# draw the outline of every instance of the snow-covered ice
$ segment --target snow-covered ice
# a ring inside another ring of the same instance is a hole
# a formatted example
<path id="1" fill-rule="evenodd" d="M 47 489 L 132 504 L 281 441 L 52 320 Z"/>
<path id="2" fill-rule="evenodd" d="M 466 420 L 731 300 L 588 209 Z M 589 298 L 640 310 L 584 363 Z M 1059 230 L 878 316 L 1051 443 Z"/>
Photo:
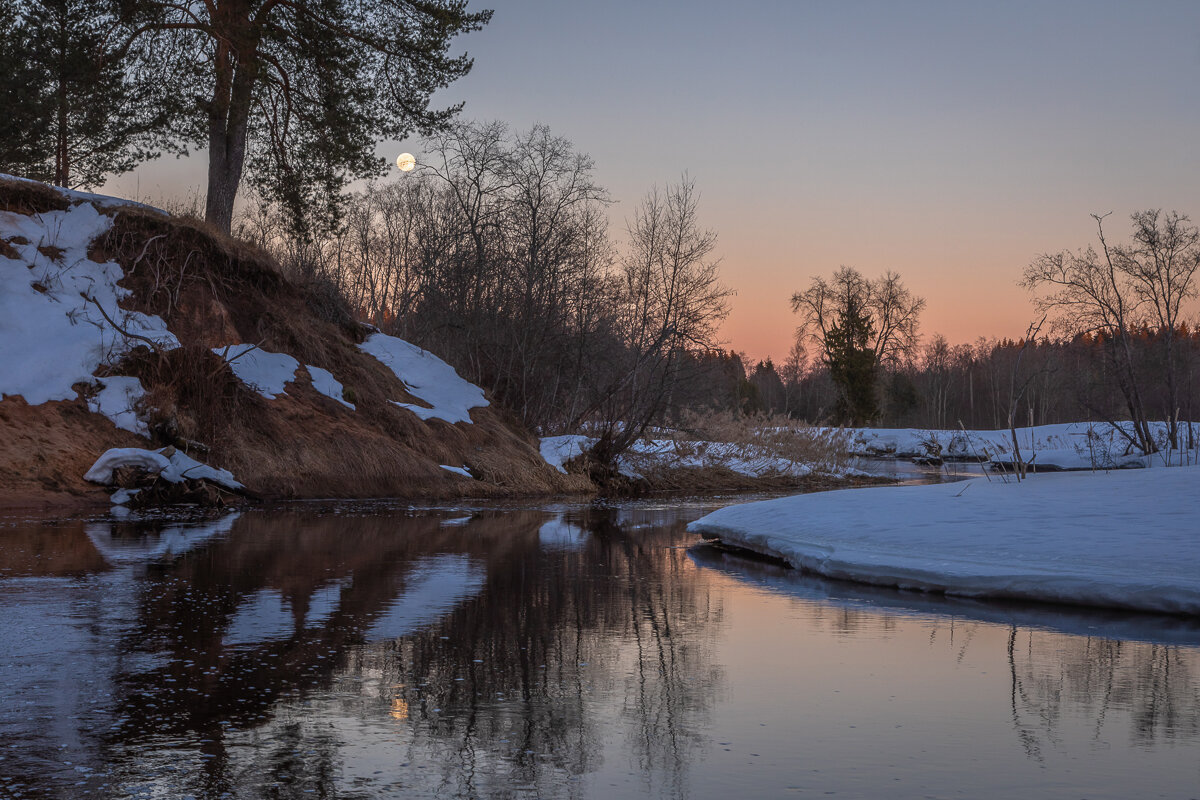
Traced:
<path id="1" fill-rule="evenodd" d="M 213 348 L 213 352 L 227 361 L 234 373 L 242 382 L 265 398 L 271 400 L 281 394 L 285 394 L 284 388 L 287 383 L 294 381 L 296 370 L 301 366 L 295 358 L 287 354 L 270 352 L 251 344 L 240 344 Z"/>
<path id="2" fill-rule="evenodd" d="M 392 401 L 397 405 L 411 411 L 423 420 L 440 419 L 450 423 L 471 422 L 470 409 L 489 405 L 481 389 L 460 377 L 453 367 L 431 353 L 398 338 L 375 332 L 358 347 L 388 367 L 405 386 L 407 392 L 432 407 Z"/>
<path id="3" fill-rule="evenodd" d="M 1038 475 L 1023 482 L 979 479 L 950 484 L 841 490 L 726 507 L 691 523 L 689 531 L 784 560 L 789 564 L 833 578 L 960 595 L 1027 599 L 1200 615 L 1200 467 Z"/>
<path id="4" fill-rule="evenodd" d="M 65 209 L 30 216 L 0 210 L 0 237 L 18 258 L 0 256 L 0 353 L 0 396 L 21 396 L 31 405 L 76 398 L 75 383 L 93 383 L 93 373 L 101 364 L 109 363 L 140 343 L 119 332 L 104 316 L 116 320 L 125 331 L 150 339 L 166 349 L 179 346 L 161 318 L 122 310 L 117 303 L 131 293 L 116 284 L 125 274 L 115 262 L 97 263 L 87 257 L 89 243 L 109 229 L 112 220 L 86 201 Z"/>

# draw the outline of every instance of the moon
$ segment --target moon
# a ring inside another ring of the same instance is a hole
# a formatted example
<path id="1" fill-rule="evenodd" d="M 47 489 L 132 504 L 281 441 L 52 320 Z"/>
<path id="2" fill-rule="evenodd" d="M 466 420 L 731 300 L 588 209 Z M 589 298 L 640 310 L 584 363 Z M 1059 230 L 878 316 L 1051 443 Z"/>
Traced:
<path id="1" fill-rule="evenodd" d="M 413 170 L 416 164 L 416 159 L 411 153 L 401 153 L 396 160 L 396 165 L 402 172 L 409 172 Z"/>

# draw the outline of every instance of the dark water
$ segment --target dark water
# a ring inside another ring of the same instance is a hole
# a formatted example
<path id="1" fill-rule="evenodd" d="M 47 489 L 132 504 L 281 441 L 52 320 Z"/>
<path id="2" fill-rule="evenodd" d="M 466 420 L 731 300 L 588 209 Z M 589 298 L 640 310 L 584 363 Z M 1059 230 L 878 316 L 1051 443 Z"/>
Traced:
<path id="1" fill-rule="evenodd" d="M 747 797 L 1187 798 L 1200 796 L 1200 629 L 1184 620 L 954 601 L 825 582 L 699 547 L 683 528 L 705 505 L 418 510 L 355 506 L 255 512 L 183 522 L 102 519 L 45 524 L 0 521 L 0 797 L 308 798 Z"/>

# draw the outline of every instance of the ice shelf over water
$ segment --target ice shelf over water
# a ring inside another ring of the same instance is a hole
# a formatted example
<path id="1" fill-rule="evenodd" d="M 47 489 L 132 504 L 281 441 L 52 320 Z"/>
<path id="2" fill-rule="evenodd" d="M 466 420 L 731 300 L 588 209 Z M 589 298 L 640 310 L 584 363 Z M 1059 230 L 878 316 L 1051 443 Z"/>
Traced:
<path id="1" fill-rule="evenodd" d="M 690 524 L 688 529 L 710 539 L 782 559 L 791 565 L 833 578 L 967 596 L 1024 599 L 1200 615 L 1200 467 L 1182 467 L 1113 472 L 1036 475 L 1022 482 L 978 479 L 957 483 L 833 491 L 725 507 Z"/>

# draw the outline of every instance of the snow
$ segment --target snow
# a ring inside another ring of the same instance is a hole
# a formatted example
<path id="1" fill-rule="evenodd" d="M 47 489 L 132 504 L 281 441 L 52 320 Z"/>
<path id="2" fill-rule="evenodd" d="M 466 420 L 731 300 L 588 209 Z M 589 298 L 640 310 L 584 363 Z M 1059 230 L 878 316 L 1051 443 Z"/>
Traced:
<path id="1" fill-rule="evenodd" d="M 565 463 L 576 457 L 592 446 L 596 439 L 581 435 L 562 435 L 558 436 L 545 437 L 540 440 L 540 452 L 544 461 L 561 473 L 566 474 Z"/>
<path id="2" fill-rule="evenodd" d="M 244 488 L 228 470 L 214 468 L 193 459 L 177 449 L 168 447 L 158 451 L 135 448 L 112 448 L 102 454 L 84 476 L 87 481 L 106 485 L 110 483 L 114 469 L 126 467 L 139 468 L 155 474 L 171 483 L 178 483 L 188 479 L 205 479 L 227 488 L 236 490 Z"/>
<path id="3" fill-rule="evenodd" d="M 1020 428 L 1016 432 L 1022 458 L 1037 465 L 1057 469 L 1082 469 L 1148 466 L 1160 459 L 1158 454 L 1146 459 L 1121 431 L 1132 433 L 1132 425 L 1128 422 L 1109 423 L 1077 422 Z M 981 431 L 859 428 L 849 430 L 851 452 L 857 455 L 891 455 L 906 457 L 934 455 L 1004 464 L 1013 464 L 1012 433 L 1008 430 Z M 1162 448 L 1167 445 L 1167 425 L 1161 422 L 1150 422 L 1150 432 Z"/>
<path id="4" fill-rule="evenodd" d="M 295 372 L 300 366 L 298 361 L 290 355 L 266 351 L 251 344 L 240 344 L 213 348 L 214 353 L 226 360 L 239 380 L 268 400 L 284 393 L 284 385 L 295 380 Z"/>
<path id="5" fill-rule="evenodd" d="M 139 468 L 157 474 L 170 467 L 170 460 L 159 452 L 136 448 L 112 448 L 103 453 L 83 476 L 86 481 L 102 484 L 110 483 L 114 469 L 126 467 Z"/>
<path id="6" fill-rule="evenodd" d="M 150 435 L 145 423 L 138 418 L 136 406 L 146 394 L 140 380 L 134 377 L 115 376 L 99 379 L 100 391 L 88 400 L 88 407 L 90 411 L 104 415 L 112 421 L 117 427 L 145 437 Z"/>
<path id="7" fill-rule="evenodd" d="M 790 564 L 832 578 L 968 596 L 1025 599 L 1200 615 L 1200 467 L 1115 472 L 1042 474 L 1022 482 L 978 479 L 959 483 L 846 490 L 797 496 L 724 508 L 691 523 L 689 531 L 784 560 Z"/>
<path id="8" fill-rule="evenodd" d="M 414 413 L 423 420 L 441 419 L 452 424 L 459 422 L 471 423 L 470 409 L 489 405 L 481 389 L 461 378 L 451 366 L 431 353 L 398 338 L 375 332 L 358 346 L 362 351 L 374 357 L 390 369 L 403 384 L 409 394 L 427 404 L 429 407 L 395 401 L 391 402 Z"/>
<path id="9" fill-rule="evenodd" d="M 466 468 L 447 465 L 440 465 L 441 469 L 457 474 L 470 479 L 475 479 Z"/>
<path id="10" fill-rule="evenodd" d="M 811 473 L 813 467 L 737 444 L 717 442 L 678 442 L 668 439 L 646 439 L 637 441 L 618 459 L 617 468 L 620 473 L 631 478 L 641 478 L 644 472 L 657 469 L 679 469 L 724 468 L 743 475 L 754 477 L 773 475 L 805 476 Z M 562 435 L 541 438 L 540 453 L 545 462 L 561 473 L 567 473 L 564 464 L 592 447 L 598 439 L 582 435 Z"/>
<path id="11" fill-rule="evenodd" d="M 109 229 L 112 220 L 87 201 L 63 210 L 28 216 L 0 210 L 0 239 L 5 240 L 19 258 L 0 257 L 0 353 L 0 396 L 21 396 L 31 405 L 76 398 L 75 383 L 93 383 L 92 373 L 102 364 L 110 363 L 141 342 L 125 336 L 103 317 L 105 313 L 129 333 L 143 336 L 169 349 L 179 345 L 160 317 L 122 310 L 117 303 L 131 293 L 117 284 L 125 275 L 115 262 L 97 263 L 86 257 L 89 244 Z"/>
<path id="12" fill-rule="evenodd" d="M 313 387 L 322 394 L 336 401 L 349 409 L 354 410 L 355 406 L 343 399 L 343 385 L 335 379 L 331 372 L 312 365 L 304 365 L 309 374 Z"/>

